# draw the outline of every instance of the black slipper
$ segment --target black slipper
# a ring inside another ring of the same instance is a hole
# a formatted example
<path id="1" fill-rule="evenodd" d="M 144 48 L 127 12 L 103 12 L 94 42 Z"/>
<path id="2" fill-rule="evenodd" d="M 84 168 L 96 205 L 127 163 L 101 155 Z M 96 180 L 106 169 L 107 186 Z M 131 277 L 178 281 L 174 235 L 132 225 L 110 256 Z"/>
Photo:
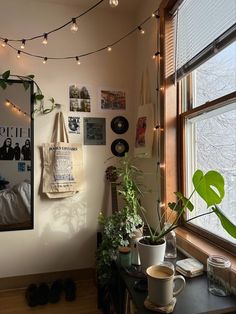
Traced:
<path id="1" fill-rule="evenodd" d="M 60 300 L 62 291 L 63 289 L 63 284 L 61 280 L 57 280 L 53 282 L 50 289 L 49 296 L 49 302 L 52 303 L 56 303 Z"/>
<path id="2" fill-rule="evenodd" d="M 65 295 L 65 299 L 68 301 L 74 301 L 76 298 L 76 285 L 74 281 L 71 279 L 69 278 L 65 280 L 64 285 Z"/>
<path id="3" fill-rule="evenodd" d="M 25 295 L 27 302 L 27 303 L 30 307 L 34 307 L 38 305 L 39 304 L 38 301 L 39 301 L 38 298 L 38 289 L 36 285 L 37 284 L 30 284 L 26 291 Z"/>
<path id="4" fill-rule="evenodd" d="M 41 283 L 38 288 L 38 304 L 40 305 L 44 305 L 48 303 L 49 299 L 49 294 L 50 290 L 48 285 L 45 283 Z"/>

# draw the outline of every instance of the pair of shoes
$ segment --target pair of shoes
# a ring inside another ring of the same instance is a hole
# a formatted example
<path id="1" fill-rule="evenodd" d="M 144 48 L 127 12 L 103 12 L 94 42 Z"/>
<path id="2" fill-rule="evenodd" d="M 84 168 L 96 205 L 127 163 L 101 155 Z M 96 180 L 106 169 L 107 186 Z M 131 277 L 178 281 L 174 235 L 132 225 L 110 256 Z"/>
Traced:
<path id="1" fill-rule="evenodd" d="M 46 283 L 42 283 L 38 286 L 38 288 L 36 284 L 30 284 L 26 291 L 26 294 L 25 294 L 27 302 L 30 307 L 33 307 L 39 305 L 44 305 L 48 303 L 49 299 L 49 294 L 50 290 L 48 285 Z"/>
<path id="2" fill-rule="evenodd" d="M 63 289 L 63 284 L 62 280 L 56 280 L 52 283 L 49 295 L 49 302 L 52 303 L 56 303 L 60 300 Z"/>
<path id="3" fill-rule="evenodd" d="M 65 295 L 65 299 L 68 301 L 74 301 L 76 298 L 76 285 L 74 281 L 70 278 L 69 278 L 65 280 L 64 285 Z"/>

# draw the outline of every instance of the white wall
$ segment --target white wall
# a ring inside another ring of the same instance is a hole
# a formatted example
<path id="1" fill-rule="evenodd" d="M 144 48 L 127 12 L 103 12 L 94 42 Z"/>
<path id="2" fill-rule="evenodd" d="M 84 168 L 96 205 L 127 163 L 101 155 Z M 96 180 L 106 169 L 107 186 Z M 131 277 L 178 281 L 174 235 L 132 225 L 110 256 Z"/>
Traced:
<path id="1" fill-rule="evenodd" d="M 135 86 L 136 91 L 137 103 L 140 104 L 140 99 L 139 97 L 142 72 L 148 69 L 150 80 L 150 84 L 151 102 L 153 103 L 154 111 L 154 126 L 158 121 L 158 95 L 156 90 L 158 77 L 158 69 L 157 60 L 153 60 L 152 57 L 158 49 L 157 45 L 158 37 L 158 27 L 159 21 L 154 17 L 149 23 L 145 24 L 144 28 L 146 33 L 137 42 L 137 47 L 136 68 L 135 66 L 136 76 Z M 156 208 L 160 193 L 160 179 L 158 171 L 157 173 L 158 149 L 158 131 L 154 132 L 153 154 L 151 159 L 142 159 L 138 160 L 138 166 L 144 171 L 144 185 L 152 191 L 144 195 L 143 205 L 146 209 L 146 214 L 149 221 L 153 228 L 156 228 L 158 221 Z M 142 3 L 137 16 L 137 21 L 142 21 L 159 7 L 161 0 L 149 0 Z"/>
<path id="2" fill-rule="evenodd" d="M 145 25 L 146 33 L 141 39 L 139 34 L 135 34 L 118 44 L 110 54 L 105 51 L 81 60 L 81 66 L 77 66 L 75 61 L 50 61 L 45 65 L 39 60 L 24 56 L 18 61 L 16 57 L 16 53 L 9 48 L 0 48 L 0 74 L 9 68 L 12 73 L 23 74 L 34 74 L 46 98 L 54 97 L 62 105 L 61 109 L 65 115 L 85 117 L 106 117 L 107 146 L 84 146 L 84 178 L 83 187 L 79 194 L 71 198 L 54 201 L 49 200 L 40 194 L 41 162 L 39 147 L 50 140 L 54 118 L 56 111 L 46 116 L 37 116 L 35 120 L 35 165 L 34 170 L 35 198 L 34 218 L 35 216 L 34 230 L 4 232 L 0 233 L 1 254 L 0 259 L 0 277 L 4 277 L 46 272 L 93 267 L 95 263 L 97 220 L 98 212 L 107 206 L 107 196 L 103 196 L 106 188 L 104 177 L 105 169 L 116 161 L 115 159 L 104 162 L 111 156 L 110 147 L 113 140 L 119 137 L 110 130 L 110 121 L 114 116 L 123 114 L 128 118 L 130 125 L 129 131 L 121 137 L 127 139 L 130 145 L 130 151 L 133 150 L 136 110 L 139 100 L 141 72 L 148 66 L 151 79 L 151 89 L 152 101 L 156 106 L 156 71 L 155 62 L 151 58 L 156 49 L 156 19 Z M 73 35 L 67 28 L 49 37 L 47 48 L 43 46 L 40 40 L 26 44 L 26 51 L 47 56 L 59 56 L 80 54 L 106 45 L 120 37 L 157 9 L 159 0 L 149 0 L 143 3 L 137 15 L 129 13 L 121 13 L 107 6 L 107 10 L 96 9 L 79 21 L 79 32 Z M 21 38 L 43 33 L 63 23 L 80 12 L 78 7 L 60 5 L 30 0 L 0 0 L 0 35 L 4 37 Z M 127 112 L 102 112 L 98 107 L 98 91 L 100 87 L 125 89 L 127 93 Z M 68 99 L 68 85 L 76 83 L 86 84 L 91 87 L 92 101 L 92 113 L 70 113 Z M 155 216 L 157 180 L 154 170 L 156 166 L 156 152 L 154 158 L 147 160 L 140 160 L 139 164 L 147 174 L 146 179 L 147 185 L 154 191 L 145 198 L 144 204 L 148 210 L 148 215 L 151 220 Z M 82 136 L 70 135 L 71 142 L 82 142 Z M 46 101 L 45 106 L 49 105 Z"/>
<path id="3" fill-rule="evenodd" d="M 84 146 L 84 177 L 83 188 L 79 194 L 74 197 L 57 201 L 48 200 L 40 195 L 39 190 L 41 175 L 41 162 L 39 148 L 42 144 L 50 140 L 55 112 L 45 116 L 37 116 L 35 120 L 35 165 L 34 169 L 35 201 L 34 215 L 35 219 L 34 230 L 4 232 L 0 232 L 0 245 L 1 249 L 0 264 L 0 277 L 4 277 L 63 270 L 92 267 L 95 263 L 95 258 L 97 219 L 100 209 L 104 207 L 104 171 L 114 160 L 105 163 L 107 158 L 111 157 L 110 144 L 118 136 L 110 130 L 110 121 L 116 115 L 124 114 L 130 120 L 130 130 L 121 137 L 127 139 L 131 145 L 134 134 L 134 116 L 136 101 L 134 89 L 135 77 L 135 48 L 136 36 L 135 35 L 120 43 L 109 54 L 105 51 L 81 60 L 81 66 L 77 66 L 75 61 L 50 61 L 45 65 L 39 60 L 22 55 L 21 59 L 17 60 L 16 53 L 9 48 L 0 48 L 0 74 L 9 68 L 12 73 L 22 74 L 34 74 L 46 98 L 54 97 L 56 101 L 62 104 L 62 110 L 67 118 L 67 114 L 83 117 L 106 117 L 107 141 L 107 146 Z M 67 28 L 49 37 L 49 42 L 46 48 L 39 41 L 27 44 L 26 51 L 47 56 L 53 56 L 74 55 L 92 50 L 108 44 L 120 37 L 134 26 L 135 22 L 132 14 L 122 14 L 109 7 L 102 11 L 97 9 L 81 19 L 79 23 L 79 32 L 73 35 Z M 43 33 L 63 23 L 81 11 L 76 7 L 59 5 L 29 0 L 0 0 L 0 33 L 2 37 L 21 38 Z M 127 91 L 127 112 L 101 112 L 98 108 L 98 91 L 100 87 L 124 89 Z M 68 86 L 75 83 L 83 83 L 91 87 L 92 101 L 92 113 L 69 113 L 68 94 Z M 76 135 L 70 135 L 71 142 L 81 142 L 82 138 Z M 46 101 L 45 106 L 49 105 Z"/>

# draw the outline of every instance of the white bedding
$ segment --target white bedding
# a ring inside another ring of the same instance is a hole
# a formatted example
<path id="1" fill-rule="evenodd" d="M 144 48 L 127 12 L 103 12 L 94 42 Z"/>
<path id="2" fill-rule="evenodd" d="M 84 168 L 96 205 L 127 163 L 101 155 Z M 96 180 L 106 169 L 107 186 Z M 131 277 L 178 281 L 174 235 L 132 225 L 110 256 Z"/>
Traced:
<path id="1" fill-rule="evenodd" d="M 0 190 L 0 224 L 5 224 L 3 225 L 9 224 L 20 223 L 25 222 L 30 220 L 31 213 L 30 209 L 31 205 L 30 198 L 31 200 L 31 186 L 28 181 L 24 181 L 18 184 L 17 184 L 10 189 Z"/>

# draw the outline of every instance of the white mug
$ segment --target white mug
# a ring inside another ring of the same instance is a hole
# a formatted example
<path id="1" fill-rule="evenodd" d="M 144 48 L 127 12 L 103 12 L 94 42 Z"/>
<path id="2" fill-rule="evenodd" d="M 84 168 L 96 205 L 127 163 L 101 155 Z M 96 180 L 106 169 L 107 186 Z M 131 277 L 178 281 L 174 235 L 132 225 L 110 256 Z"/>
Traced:
<path id="1" fill-rule="evenodd" d="M 185 285 L 185 281 L 184 277 L 180 275 L 174 276 L 174 270 L 164 265 L 155 265 L 148 267 L 146 271 L 148 279 L 148 296 L 151 303 L 158 306 L 163 306 L 167 305 L 172 302 L 173 297 L 177 296 L 184 289 Z M 181 280 L 182 282 L 181 287 L 174 292 L 174 280 Z"/>

